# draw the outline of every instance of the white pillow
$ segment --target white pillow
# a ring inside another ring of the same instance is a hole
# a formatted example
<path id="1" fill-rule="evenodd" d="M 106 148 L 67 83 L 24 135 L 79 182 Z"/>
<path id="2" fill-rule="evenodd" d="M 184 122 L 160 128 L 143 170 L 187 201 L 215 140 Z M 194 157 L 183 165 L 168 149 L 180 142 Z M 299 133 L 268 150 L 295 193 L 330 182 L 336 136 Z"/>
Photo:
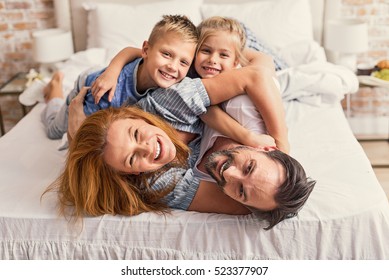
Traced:
<path id="1" fill-rule="evenodd" d="M 296 66 L 302 64 L 306 64 L 321 61 L 319 62 L 323 62 L 327 61 L 326 55 L 323 47 L 319 45 L 316 41 L 311 40 L 307 41 L 302 41 L 296 42 L 283 48 L 279 50 L 278 55 L 290 66 Z"/>
<path id="2" fill-rule="evenodd" d="M 196 26 L 201 22 L 200 6 L 204 0 L 194 0 L 189 2 L 178 0 L 166 0 L 154 3 L 133 5 L 105 3 L 88 3 L 84 4 L 84 8 L 88 11 L 88 23 L 87 30 L 88 34 L 87 43 L 87 48 L 105 48 L 108 52 L 108 57 L 111 57 L 123 48 L 127 46 L 141 47 L 144 40 L 147 40 L 150 33 L 153 27 L 158 21 L 162 19 L 162 15 L 167 14 L 182 14 L 188 16 Z"/>
<path id="3" fill-rule="evenodd" d="M 201 11 L 203 18 L 219 15 L 235 18 L 244 23 L 253 31 L 255 35 L 277 51 L 282 48 L 293 43 L 306 40 L 313 40 L 313 31 L 311 14 L 310 9 L 310 5 L 308 0 L 265 0 L 253 2 L 245 2 L 237 4 L 225 4 L 221 5 L 213 4 L 202 4 Z"/>

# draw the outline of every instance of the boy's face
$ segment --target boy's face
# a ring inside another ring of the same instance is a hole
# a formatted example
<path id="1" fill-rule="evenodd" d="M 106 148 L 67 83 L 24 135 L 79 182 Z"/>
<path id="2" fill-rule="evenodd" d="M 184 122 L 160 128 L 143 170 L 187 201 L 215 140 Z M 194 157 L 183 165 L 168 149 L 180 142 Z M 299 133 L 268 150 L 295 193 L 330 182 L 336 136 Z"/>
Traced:
<path id="1" fill-rule="evenodd" d="M 192 42 L 184 42 L 178 35 L 170 33 L 166 33 L 152 45 L 145 41 L 142 50 L 142 56 L 144 59 L 144 67 L 145 69 L 144 74 L 148 77 L 142 77 L 147 79 L 150 84 L 149 87 L 156 87 L 167 88 L 181 81 L 187 74 L 194 57 L 196 48 L 196 44 Z"/>
<path id="2" fill-rule="evenodd" d="M 234 68 L 238 65 L 238 61 L 236 56 L 235 45 L 233 41 L 229 32 L 223 31 L 218 31 L 217 34 L 208 37 L 203 43 L 200 47 L 196 56 L 195 63 L 195 69 L 198 74 L 203 78 L 211 78 L 217 75 L 226 70 L 230 70 Z"/>

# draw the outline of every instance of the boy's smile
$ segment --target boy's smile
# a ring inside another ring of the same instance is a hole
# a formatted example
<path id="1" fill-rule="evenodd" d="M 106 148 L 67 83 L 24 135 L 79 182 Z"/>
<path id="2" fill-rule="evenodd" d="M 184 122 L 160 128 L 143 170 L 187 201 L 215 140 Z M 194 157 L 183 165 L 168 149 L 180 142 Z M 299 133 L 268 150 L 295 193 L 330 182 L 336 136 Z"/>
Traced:
<path id="1" fill-rule="evenodd" d="M 180 81 L 187 75 L 195 53 L 196 44 L 192 42 L 185 42 L 177 35 L 173 33 L 166 33 L 163 37 L 159 38 L 154 45 L 150 45 L 147 41 L 144 42 L 142 50 L 142 55 L 144 59 L 144 63 L 140 67 L 138 75 L 137 90 L 141 92 L 149 88 L 156 87 L 167 88 Z"/>

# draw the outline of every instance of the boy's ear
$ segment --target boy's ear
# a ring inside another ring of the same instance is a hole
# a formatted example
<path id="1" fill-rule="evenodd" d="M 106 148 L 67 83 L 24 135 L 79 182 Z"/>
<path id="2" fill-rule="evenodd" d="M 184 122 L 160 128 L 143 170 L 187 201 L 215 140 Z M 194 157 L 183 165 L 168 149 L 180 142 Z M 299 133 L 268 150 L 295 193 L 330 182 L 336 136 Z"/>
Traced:
<path id="1" fill-rule="evenodd" d="M 143 58 L 147 57 L 148 51 L 150 47 L 148 41 L 144 41 L 142 47 L 142 56 Z"/>

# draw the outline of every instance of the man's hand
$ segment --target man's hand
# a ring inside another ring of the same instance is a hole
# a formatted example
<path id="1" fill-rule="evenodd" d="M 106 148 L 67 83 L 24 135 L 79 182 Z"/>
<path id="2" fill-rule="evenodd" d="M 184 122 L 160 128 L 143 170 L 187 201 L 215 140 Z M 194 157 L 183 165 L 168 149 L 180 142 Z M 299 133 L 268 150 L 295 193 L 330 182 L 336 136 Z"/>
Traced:
<path id="1" fill-rule="evenodd" d="M 77 131 L 83 122 L 86 118 L 86 116 L 83 109 L 83 102 L 85 98 L 87 91 L 90 87 L 83 87 L 78 94 L 70 103 L 69 108 L 68 129 L 68 134 L 69 142 L 73 139 Z"/>

